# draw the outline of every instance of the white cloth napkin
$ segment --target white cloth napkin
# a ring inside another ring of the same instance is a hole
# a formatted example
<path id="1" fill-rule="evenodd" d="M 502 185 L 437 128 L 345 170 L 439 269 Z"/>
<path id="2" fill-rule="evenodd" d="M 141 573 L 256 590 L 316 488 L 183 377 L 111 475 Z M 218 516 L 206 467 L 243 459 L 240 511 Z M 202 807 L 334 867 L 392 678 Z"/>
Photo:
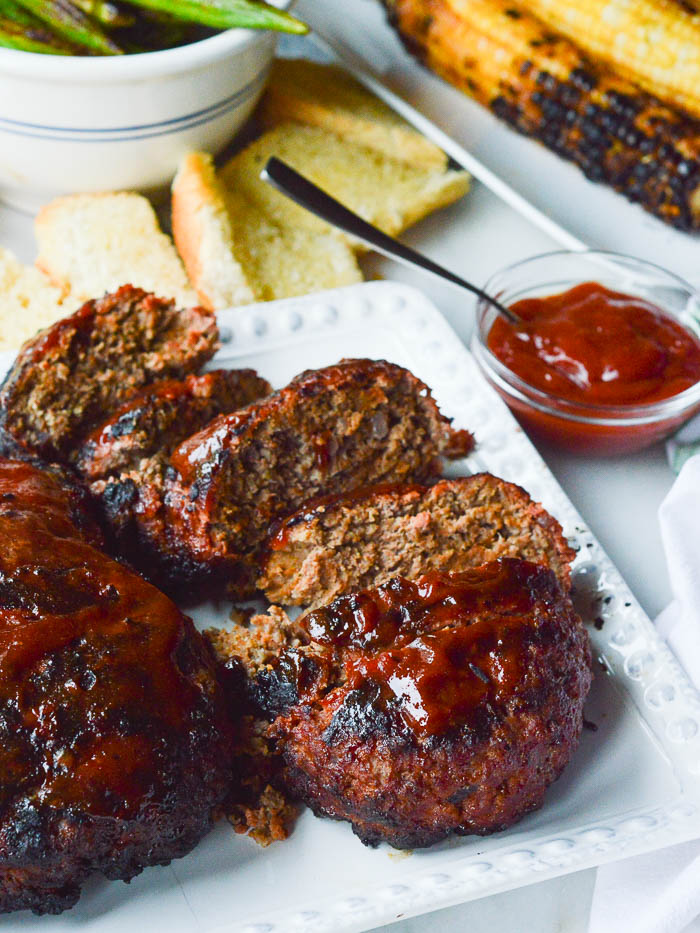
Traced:
<path id="1" fill-rule="evenodd" d="M 588 933 L 700 933 L 700 840 L 601 867 L 597 874 Z M 657 618 L 657 627 L 695 684 L 700 689 L 700 455 L 695 455 L 684 464 L 679 476 L 660 508 L 659 515 L 663 541 L 674 600 Z"/>

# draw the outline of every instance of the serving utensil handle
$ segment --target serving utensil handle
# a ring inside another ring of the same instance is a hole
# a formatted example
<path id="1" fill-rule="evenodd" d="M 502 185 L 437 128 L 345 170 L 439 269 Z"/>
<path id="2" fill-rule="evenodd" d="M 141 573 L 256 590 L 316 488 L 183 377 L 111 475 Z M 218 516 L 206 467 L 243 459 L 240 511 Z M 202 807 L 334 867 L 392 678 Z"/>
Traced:
<path id="1" fill-rule="evenodd" d="M 412 267 L 417 268 L 474 294 L 494 306 L 499 313 L 514 325 L 520 323 L 519 318 L 510 310 L 480 288 L 465 280 L 375 227 L 343 205 L 285 162 L 275 157 L 271 157 L 262 171 L 260 177 L 296 203 L 332 225 L 384 255 Z"/>

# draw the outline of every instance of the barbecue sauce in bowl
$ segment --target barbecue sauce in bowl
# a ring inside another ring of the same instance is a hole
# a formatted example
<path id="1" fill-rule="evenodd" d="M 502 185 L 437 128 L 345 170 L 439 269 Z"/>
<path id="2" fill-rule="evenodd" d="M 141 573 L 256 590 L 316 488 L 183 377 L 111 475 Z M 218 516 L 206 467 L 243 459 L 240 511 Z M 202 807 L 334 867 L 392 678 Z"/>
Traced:
<path id="1" fill-rule="evenodd" d="M 687 411 L 679 418 L 664 418 L 663 406 L 656 417 L 657 405 L 678 396 L 700 382 L 700 341 L 697 336 L 657 306 L 641 298 L 615 291 L 595 282 L 582 283 L 560 294 L 522 299 L 509 306 L 523 322 L 515 325 L 499 317 L 492 323 L 486 341 L 489 351 L 526 386 L 534 390 L 532 405 L 501 392 L 526 427 L 549 440 L 590 453 L 616 453 L 639 449 L 669 433 L 689 416 Z"/>

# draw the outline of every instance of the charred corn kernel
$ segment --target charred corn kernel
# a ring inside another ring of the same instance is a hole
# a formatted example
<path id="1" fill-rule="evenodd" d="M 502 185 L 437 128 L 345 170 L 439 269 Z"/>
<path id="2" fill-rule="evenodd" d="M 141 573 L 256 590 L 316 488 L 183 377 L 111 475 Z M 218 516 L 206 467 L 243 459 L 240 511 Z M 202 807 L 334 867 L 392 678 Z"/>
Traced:
<path id="1" fill-rule="evenodd" d="M 675 106 L 681 107 L 696 116 L 700 116 L 700 16 L 675 0 L 529 0 L 527 7 L 547 24 L 575 42 L 586 52 L 613 66 L 618 72 L 649 92 Z"/>
<path id="2" fill-rule="evenodd" d="M 486 106 L 520 132 L 536 138 L 563 157 L 575 162 L 591 180 L 606 182 L 649 211 L 681 229 L 700 229 L 700 122 L 671 109 L 603 66 L 596 64 L 577 47 L 512 0 L 385 0 L 391 18 L 409 48 L 437 73 Z"/>

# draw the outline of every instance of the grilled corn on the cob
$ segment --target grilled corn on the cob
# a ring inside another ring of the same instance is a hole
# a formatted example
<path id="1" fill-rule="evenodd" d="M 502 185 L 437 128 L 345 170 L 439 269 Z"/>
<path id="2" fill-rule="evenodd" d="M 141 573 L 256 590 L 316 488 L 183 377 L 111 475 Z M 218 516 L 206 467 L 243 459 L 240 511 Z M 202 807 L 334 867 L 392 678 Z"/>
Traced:
<path id="1" fill-rule="evenodd" d="M 603 66 L 598 66 L 567 39 L 556 34 L 512 0 L 385 0 L 391 18 L 409 48 L 437 73 L 485 105 L 518 130 L 540 140 L 558 154 L 576 163 L 590 179 L 606 182 L 659 217 L 682 229 L 700 229 L 700 122 L 672 110 Z"/>
<path id="2" fill-rule="evenodd" d="M 527 7 L 548 25 L 578 44 L 585 52 L 609 64 L 621 75 L 670 104 L 681 108 L 696 116 L 700 116 L 700 16 L 683 7 L 677 0 L 529 0 Z"/>

